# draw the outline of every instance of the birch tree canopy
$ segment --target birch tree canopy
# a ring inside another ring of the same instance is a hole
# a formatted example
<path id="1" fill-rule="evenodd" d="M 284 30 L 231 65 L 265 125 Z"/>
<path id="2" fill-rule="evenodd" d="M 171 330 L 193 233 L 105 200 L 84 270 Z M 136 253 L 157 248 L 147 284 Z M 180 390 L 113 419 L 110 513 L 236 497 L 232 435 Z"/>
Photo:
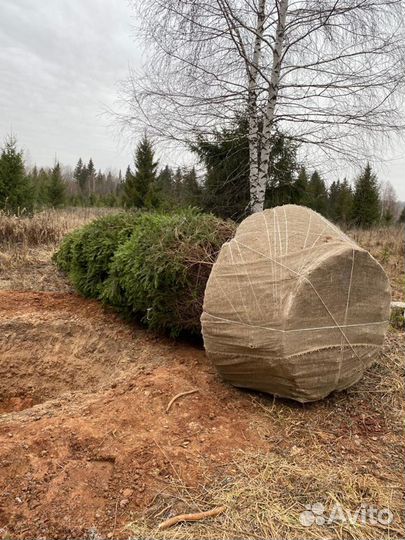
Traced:
<path id="1" fill-rule="evenodd" d="M 147 45 L 147 62 L 142 73 L 132 73 L 123 92 L 130 113 L 123 119 L 132 129 L 147 130 L 156 137 L 188 143 L 198 134 L 209 135 L 217 126 L 226 126 L 238 115 L 246 115 L 249 123 L 250 205 L 253 212 L 262 210 L 270 164 L 272 138 L 277 129 L 286 137 L 333 158 L 355 160 L 365 155 L 372 142 L 405 128 L 401 107 L 405 77 L 404 8 L 401 0 L 142 0 L 135 5 L 140 23 L 139 34 Z"/>

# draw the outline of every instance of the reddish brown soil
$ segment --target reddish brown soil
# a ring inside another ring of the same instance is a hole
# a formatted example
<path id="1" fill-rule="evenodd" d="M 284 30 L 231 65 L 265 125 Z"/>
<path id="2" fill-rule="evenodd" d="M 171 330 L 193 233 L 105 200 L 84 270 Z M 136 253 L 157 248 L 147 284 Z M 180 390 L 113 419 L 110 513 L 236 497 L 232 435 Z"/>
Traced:
<path id="1" fill-rule="evenodd" d="M 379 363 L 353 388 L 317 403 L 304 406 L 234 389 L 221 381 L 202 350 L 195 346 L 157 337 L 136 326 L 124 323 L 116 314 L 104 310 L 100 304 L 73 294 L 3 291 L 0 295 L 0 511 L 0 538 L 130 538 L 132 533 L 125 526 L 147 512 L 154 526 L 167 516 L 191 510 L 180 495 L 187 489 L 197 500 L 212 482 L 232 482 L 237 452 L 271 453 L 284 466 L 288 463 L 297 476 L 275 476 L 274 491 L 281 490 L 287 502 L 293 495 L 303 506 L 307 492 L 318 501 L 326 491 L 338 497 L 357 486 L 353 501 L 356 506 L 366 496 L 374 502 L 383 493 L 398 493 L 402 485 L 403 433 L 396 394 L 402 390 L 393 371 L 401 368 L 403 337 L 396 333 L 388 336 L 386 352 Z M 167 414 L 167 405 L 176 394 L 197 388 L 198 392 L 178 399 Z M 329 479 L 329 471 L 336 471 L 349 482 L 342 487 Z M 322 471 L 324 475 L 318 492 L 310 493 Z M 392 495 L 395 507 L 398 495 Z"/>
<path id="2" fill-rule="evenodd" d="M 197 486 L 219 472 L 236 450 L 260 448 L 264 441 L 251 424 L 255 409 L 249 396 L 223 384 L 207 361 L 202 350 L 155 337 L 138 328 L 123 324 L 114 314 L 106 313 L 98 303 L 67 294 L 2 292 L 0 296 L 1 403 L 4 414 L 0 419 L 0 465 L 2 471 L 0 485 L 0 527 L 14 537 L 83 538 L 93 526 L 105 536 L 129 536 L 120 530 L 130 519 L 130 514 L 170 495 L 166 488 L 170 480 L 178 479 L 190 486 Z M 178 399 L 167 414 L 165 410 L 171 398 L 177 394 L 198 387 L 198 393 Z"/>

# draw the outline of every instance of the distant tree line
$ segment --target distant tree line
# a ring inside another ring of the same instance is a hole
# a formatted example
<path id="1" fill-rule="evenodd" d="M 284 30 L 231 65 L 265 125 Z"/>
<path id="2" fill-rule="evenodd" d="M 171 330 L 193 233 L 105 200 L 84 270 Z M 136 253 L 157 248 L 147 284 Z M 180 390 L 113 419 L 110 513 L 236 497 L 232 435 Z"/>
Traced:
<path id="1" fill-rule="evenodd" d="M 13 213 L 34 211 L 49 207 L 56 208 L 67 206 L 121 206 L 122 177 L 120 172 L 117 177 L 110 172 L 104 173 L 96 171 L 92 158 L 86 165 L 80 158 L 73 172 L 70 167 L 64 167 L 57 161 L 53 167 L 39 167 L 25 168 L 23 154 L 17 147 L 17 140 L 13 137 L 7 137 L 0 155 L 0 209 Z"/>
<path id="2" fill-rule="evenodd" d="M 14 138 L 7 138 L 0 157 L 0 208 L 12 212 L 36 210 L 47 207 L 59 208 L 65 206 L 120 206 L 131 208 L 170 210 L 174 208 L 194 206 L 223 218 L 230 218 L 240 222 L 249 212 L 249 147 L 246 121 L 238 120 L 233 127 L 217 131 L 211 138 L 197 137 L 191 149 L 199 159 L 205 171 L 198 177 L 195 167 L 184 168 L 159 167 L 152 142 L 145 135 L 137 146 L 132 167 L 128 166 L 124 177 L 119 173 L 97 171 L 91 158 L 86 164 L 80 157 L 73 171 L 57 163 L 51 168 L 33 168 L 27 171 L 24 166 L 23 156 Z M 328 186 L 325 180 L 317 170 L 310 171 L 298 161 L 296 143 L 277 132 L 273 139 L 265 197 L 265 208 L 289 203 L 307 206 L 342 226 L 370 227 L 376 224 L 390 224 L 398 221 L 405 222 L 405 208 L 401 211 L 392 187 L 389 183 L 382 187 L 368 163 L 352 185 L 347 179 L 335 180 Z"/>
<path id="3" fill-rule="evenodd" d="M 298 145 L 280 133 L 273 135 L 265 195 L 265 208 L 286 204 L 304 205 L 309 207 L 342 226 L 370 227 L 376 224 L 390 224 L 398 220 L 405 221 L 405 212 L 400 213 L 400 206 L 396 198 L 395 192 L 389 182 L 382 187 L 371 167 L 368 163 L 352 184 L 347 179 L 335 180 L 328 184 L 318 171 L 310 171 L 298 161 Z M 191 149 L 195 152 L 206 169 L 206 173 L 202 183 L 202 207 L 221 217 L 228 217 L 239 221 L 249 213 L 249 149 L 247 121 L 239 118 L 231 128 L 215 132 L 210 138 L 199 137 Z"/>

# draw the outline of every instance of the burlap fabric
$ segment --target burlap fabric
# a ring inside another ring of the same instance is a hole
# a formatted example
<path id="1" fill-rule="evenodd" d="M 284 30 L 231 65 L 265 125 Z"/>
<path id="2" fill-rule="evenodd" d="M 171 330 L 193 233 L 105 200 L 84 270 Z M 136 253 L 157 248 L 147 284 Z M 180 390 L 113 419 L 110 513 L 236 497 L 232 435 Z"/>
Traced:
<path id="1" fill-rule="evenodd" d="M 357 382 L 380 350 L 388 323 L 390 308 L 390 287 L 387 277 L 379 263 L 368 253 L 322 216 L 307 208 L 293 205 L 286 205 L 249 216 L 239 225 L 235 238 L 223 246 L 207 283 L 201 320 L 206 352 L 224 379 L 236 386 L 258 390 L 304 402 L 317 400 L 326 396 L 332 391 L 346 388 Z"/>

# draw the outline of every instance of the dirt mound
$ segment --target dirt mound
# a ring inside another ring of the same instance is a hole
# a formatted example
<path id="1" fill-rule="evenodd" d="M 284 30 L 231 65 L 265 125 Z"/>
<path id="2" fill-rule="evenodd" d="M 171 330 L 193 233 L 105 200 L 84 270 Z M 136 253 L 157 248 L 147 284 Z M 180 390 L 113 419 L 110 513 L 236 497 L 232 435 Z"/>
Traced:
<path id="1" fill-rule="evenodd" d="M 71 295 L 49 293 L 1 293 L 0 325 L 3 355 L 1 359 L 3 410 L 26 410 L 3 415 L 0 424 L 0 435 L 4 441 L 0 455 L 2 471 L 0 525 L 17 537 L 83 537 L 93 525 L 99 530 L 119 536 L 129 534 L 118 530 L 129 521 L 130 513 L 156 503 L 162 504 L 171 497 L 167 484 L 174 480 L 197 486 L 226 465 L 236 450 L 259 448 L 263 443 L 256 430 L 252 429 L 253 406 L 249 397 L 223 384 L 207 361 L 203 351 L 146 335 L 143 330 L 124 325 L 113 314 L 104 312 L 100 305 Z M 167 414 L 169 401 L 179 393 L 197 388 L 199 392 L 177 399 Z"/>
<path id="2" fill-rule="evenodd" d="M 62 395 L 70 391 L 92 392 L 116 380 L 123 371 L 131 371 L 147 348 L 147 341 L 136 339 L 129 327 L 124 326 L 114 313 L 106 314 L 96 302 L 87 301 L 74 295 L 55 293 L 34 293 L 2 292 L 0 304 L 0 321 L 1 325 L 0 346 L 2 353 L 0 363 L 0 412 L 17 411 Z"/>

